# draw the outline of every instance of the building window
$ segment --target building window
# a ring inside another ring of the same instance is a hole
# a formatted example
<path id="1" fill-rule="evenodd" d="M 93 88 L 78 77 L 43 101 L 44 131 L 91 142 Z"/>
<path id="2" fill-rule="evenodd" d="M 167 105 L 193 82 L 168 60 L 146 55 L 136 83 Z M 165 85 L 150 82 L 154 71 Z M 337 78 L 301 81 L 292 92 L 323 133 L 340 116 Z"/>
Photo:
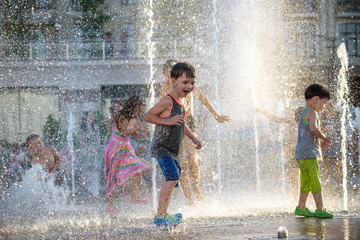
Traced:
<path id="1" fill-rule="evenodd" d="M 338 13 L 339 12 L 360 12 L 360 0 L 337 0 Z"/>
<path id="2" fill-rule="evenodd" d="M 318 53 L 318 48 L 317 39 L 318 37 L 316 33 L 318 32 L 317 25 L 313 23 L 299 23 L 297 24 L 288 24 L 286 31 L 287 35 L 286 41 L 288 45 L 287 46 L 288 51 L 289 55 L 300 57 L 315 57 Z"/>
<path id="3" fill-rule="evenodd" d="M 318 0 L 288 0 L 287 2 L 286 0 L 287 9 L 288 13 L 313 13 L 317 12 L 318 8 Z"/>
<path id="4" fill-rule="evenodd" d="M 339 41 L 345 43 L 349 55 L 352 56 L 360 57 L 360 45 L 359 40 L 360 42 L 360 23 L 343 23 L 338 25 L 338 29 Z"/>
<path id="5" fill-rule="evenodd" d="M 2 88 L 0 91 L 0 133 L 1 139 L 10 142 L 25 142 L 26 139 L 30 134 L 35 133 L 41 134 L 47 118 L 49 114 L 52 114 L 57 120 L 59 116 L 59 107 L 58 90 L 50 88 Z"/>

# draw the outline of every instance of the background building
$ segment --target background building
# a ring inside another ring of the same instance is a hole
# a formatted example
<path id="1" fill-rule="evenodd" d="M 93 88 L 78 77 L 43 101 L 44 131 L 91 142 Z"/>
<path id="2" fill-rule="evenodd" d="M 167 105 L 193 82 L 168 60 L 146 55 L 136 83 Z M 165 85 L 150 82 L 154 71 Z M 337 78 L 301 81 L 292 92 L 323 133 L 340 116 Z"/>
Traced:
<path id="1" fill-rule="evenodd" d="M 116 98 L 125 99 L 134 94 L 149 96 L 148 86 L 151 71 L 149 60 L 153 60 L 155 86 L 162 80 L 162 64 L 169 58 L 191 61 L 199 70 L 199 85 L 206 91 L 217 107 L 216 94 L 212 89 L 215 81 L 209 81 L 216 71 L 221 92 L 227 80 L 235 78 L 228 73 L 228 69 L 248 60 L 249 55 L 235 63 L 230 62 L 237 57 L 229 54 L 237 40 L 242 37 L 232 35 L 232 25 L 248 23 L 247 35 L 251 32 L 251 25 L 257 46 L 259 64 L 264 72 L 262 76 L 267 79 L 267 87 L 271 82 L 277 85 L 278 97 L 302 97 L 300 89 L 314 81 L 325 83 L 335 89 L 335 80 L 339 66 L 336 49 L 340 42 L 345 42 L 350 58 L 350 69 L 351 99 L 355 105 L 359 105 L 360 85 L 359 79 L 360 69 L 360 4 L 354 0 L 349 1 L 341 0 L 268 1 L 261 3 L 240 2 L 246 7 L 260 9 L 254 16 L 239 16 L 235 10 L 236 1 L 192 0 L 174 1 L 170 0 L 154 1 L 152 6 L 146 0 L 56 0 L 3 0 L 0 9 L 0 123 L 0 138 L 9 142 L 24 141 L 29 134 L 35 132 L 41 133 L 47 116 L 52 113 L 60 121 L 63 128 L 67 127 L 71 111 L 78 122 L 84 110 L 100 110 L 105 116 L 111 101 Z M 149 56 L 150 44 L 155 44 L 155 50 Z M 226 102 L 226 92 L 219 95 Z M 199 107 L 199 111 L 205 111 Z"/>

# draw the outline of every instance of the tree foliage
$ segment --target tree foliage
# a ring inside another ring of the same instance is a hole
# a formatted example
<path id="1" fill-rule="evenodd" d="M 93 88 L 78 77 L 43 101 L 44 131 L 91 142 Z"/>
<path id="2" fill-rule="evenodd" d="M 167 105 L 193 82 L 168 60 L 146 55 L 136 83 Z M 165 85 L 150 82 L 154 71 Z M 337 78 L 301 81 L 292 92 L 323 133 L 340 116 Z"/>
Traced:
<path id="1" fill-rule="evenodd" d="M 61 129 L 60 122 L 54 118 L 54 117 L 51 113 L 47 118 L 45 124 L 43 128 L 43 137 L 44 143 L 50 146 L 52 146 L 58 149 L 59 149 L 60 146 L 62 146 L 64 138 L 63 139 L 63 134 Z"/>
<path id="2" fill-rule="evenodd" d="M 82 37 L 86 38 L 90 38 L 94 36 L 104 35 L 104 27 L 105 23 L 111 19 L 111 16 L 107 12 L 107 7 L 103 4 L 103 0 L 81 0 L 79 4 L 81 14 L 80 19 L 81 23 L 79 26 L 83 33 Z"/>

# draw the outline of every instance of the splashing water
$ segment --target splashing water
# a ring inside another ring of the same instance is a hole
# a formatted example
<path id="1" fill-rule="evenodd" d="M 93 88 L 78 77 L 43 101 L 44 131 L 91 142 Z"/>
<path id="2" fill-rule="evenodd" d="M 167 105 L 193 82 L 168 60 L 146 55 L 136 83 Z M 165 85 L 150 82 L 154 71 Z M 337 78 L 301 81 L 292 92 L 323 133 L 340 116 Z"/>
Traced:
<path id="1" fill-rule="evenodd" d="M 284 146 L 285 142 L 284 141 L 284 134 L 285 134 L 284 130 L 285 128 L 283 123 L 279 123 L 279 132 L 278 139 L 280 146 L 280 150 L 281 168 L 281 180 L 282 186 L 281 190 L 284 194 L 285 190 L 285 161 Z M 280 101 L 278 105 L 278 116 L 282 116 L 283 112 L 284 106 L 282 101 Z"/>
<path id="2" fill-rule="evenodd" d="M 219 48 L 218 50 L 219 43 L 218 38 L 219 40 L 219 28 L 217 22 L 217 0 L 213 0 L 213 5 L 212 20 L 214 28 L 213 33 L 214 41 L 215 39 L 214 46 L 214 59 L 215 71 L 214 75 L 215 81 L 215 96 L 217 109 L 220 113 L 220 107 L 219 86 L 219 79 L 218 77 L 220 72 L 219 65 Z M 222 190 L 222 182 L 221 177 L 222 179 L 221 164 L 221 126 L 216 127 L 216 154 L 217 160 L 218 182 L 218 196 L 221 196 Z"/>
<path id="3" fill-rule="evenodd" d="M 348 122 L 350 113 L 349 105 L 348 101 L 349 89 L 347 82 L 348 61 L 348 57 L 345 45 L 343 42 L 337 49 L 337 54 L 341 62 L 341 67 L 339 71 L 338 77 L 337 88 L 337 94 L 336 98 L 337 102 L 341 109 L 340 126 L 341 140 L 342 138 L 341 145 L 341 162 L 343 176 L 342 174 L 343 199 L 343 210 L 348 210 L 348 202 L 347 179 L 347 161 L 346 138 L 347 140 L 346 123 Z"/>
<path id="4" fill-rule="evenodd" d="M 3 211 L 9 210 L 13 213 L 15 212 L 19 214 L 25 211 L 52 210 L 60 209 L 66 207 L 67 202 L 68 192 L 65 187 L 61 187 L 55 186 L 54 182 L 54 178 L 51 174 L 46 172 L 40 164 L 34 164 L 31 169 L 30 169 L 24 174 L 23 179 L 19 187 L 15 187 L 10 190 L 8 199 L 5 200 L 3 206 L 8 206 L 8 208 L 2 208 Z"/>
<path id="5" fill-rule="evenodd" d="M 147 83 L 149 90 L 150 100 L 148 105 L 153 106 L 155 101 L 155 90 L 154 86 L 155 82 L 154 77 L 155 70 L 154 69 L 155 47 L 155 43 L 152 40 L 152 39 L 154 32 L 153 8 L 153 2 L 154 1 L 150 0 L 147 8 L 145 8 L 145 13 L 148 18 L 149 24 L 149 29 L 146 38 L 147 50 L 148 48 L 147 55 L 147 65 L 148 63 L 150 69 L 149 72 L 149 78 L 147 82 Z M 153 206 L 154 211 L 156 208 L 157 191 L 156 190 L 156 161 L 153 157 L 152 160 L 152 186 Z M 154 129 L 154 125 L 151 125 L 152 129 Z"/>
<path id="6" fill-rule="evenodd" d="M 74 113 L 70 112 L 69 117 L 69 122 L 68 133 L 67 138 L 69 143 L 69 147 L 71 158 L 71 173 L 72 191 L 72 197 L 75 197 L 75 170 L 74 163 L 75 159 L 74 144 L 73 138 L 74 126 L 74 119 L 73 114 Z"/>

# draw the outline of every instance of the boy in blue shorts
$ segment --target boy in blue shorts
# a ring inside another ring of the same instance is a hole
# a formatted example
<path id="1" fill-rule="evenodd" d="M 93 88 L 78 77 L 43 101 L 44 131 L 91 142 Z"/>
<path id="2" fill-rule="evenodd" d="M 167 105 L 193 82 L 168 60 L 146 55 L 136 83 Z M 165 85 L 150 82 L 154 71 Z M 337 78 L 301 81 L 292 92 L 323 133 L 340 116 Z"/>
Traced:
<path id="1" fill-rule="evenodd" d="M 196 71 L 194 67 L 188 63 L 184 62 L 179 62 L 173 66 L 171 73 L 171 80 L 173 87 L 170 93 L 161 98 L 162 99 L 145 114 L 145 121 L 156 124 L 151 147 L 152 157 L 156 158 L 160 166 L 165 177 L 166 181 L 161 190 L 158 206 L 157 213 L 154 219 L 154 223 L 161 226 L 176 225 L 181 222 L 182 215 L 180 213 L 172 215 L 167 213 L 168 207 L 174 192 L 180 178 L 181 171 L 178 157 L 184 134 L 190 138 L 195 145 L 195 149 L 200 149 L 202 144 L 189 129 L 186 124 L 186 112 L 185 107 L 186 96 L 190 94 L 194 87 L 196 76 Z"/>
<path id="2" fill-rule="evenodd" d="M 326 136 L 320 129 L 320 123 L 318 115 L 318 112 L 324 109 L 327 102 L 330 98 L 330 93 L 325 87 L 319 84 L 312 84 L 306 89 L 305 94 L 306 105 L 301 115 L 298 128 L 298 140 L 295 153 L 300 169 L 300 180 L 301 184 L 300 191 L 299 203 L 295 210 L 295 215 L 306 216 L 314 216 L 320 218 L 332 218 L 333 214 L 326 212 L 323 205 L 321 179 L 320 177 L 318 161 L 322 159 L 321 148 L 328 148 L 331 144 L 332 140 L 330 136 Z M 306 206 L 306 201 L 310 191 L 312 192 L 316 204 L 316 208 L 315 212 L 311 212 Z"/>

